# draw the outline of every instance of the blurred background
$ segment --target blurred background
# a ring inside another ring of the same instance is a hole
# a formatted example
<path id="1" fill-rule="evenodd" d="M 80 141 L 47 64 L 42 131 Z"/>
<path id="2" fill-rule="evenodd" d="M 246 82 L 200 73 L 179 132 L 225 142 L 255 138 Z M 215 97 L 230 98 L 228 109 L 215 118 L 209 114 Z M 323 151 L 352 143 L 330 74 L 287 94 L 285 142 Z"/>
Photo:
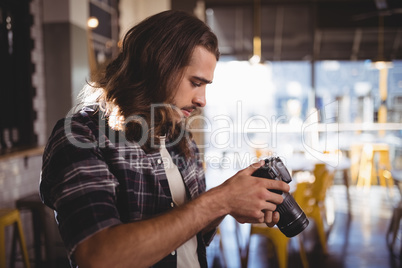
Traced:
<path id="1" fill-rule="evenodd" d="M 207 89 L 207 105 L 202 115 L 191 122 L 203 157 L 208 189 L 218 185 L 240 169 L 264 157 L 280 156 L 293 176 L 292 191 L 297 192 L 298 184 L 306 183 L 314 190 L 318 181 L 326 181 L 326 186 L 303 198 L 317 204 L 318 214 L 310 213 L 311 225 L 301 236 L 287 240 L 279 239 L 287 247 L 280 249 L 273 235 L 264 228 L 238 224 L 227 216 L 208 251 L 209 265 L 215 267 L 400 267 L 401 236 L 399 225 L 401 214 L 400 182 L 402 175 L 402 0 L 91 0 L 0 0 L 0 209 L 17 209 L 21 219 L 27 254 L 21 248 L 16 229 L 0 214 L 0 243 L 0 262 L 9 267 L 23 267 L 27 255 L 31 267 L 67 267 L 68 263 L 55 226 L 52 212 L 40 205 L 38 190 L 43 148 L 56 121 L 66 115 L 77 102 L 77 95 L 92 75 L 106 66 L 118 53 L 121 39 L 132 26 L 147 17 L 163 10 L 174 9 L 191 12 L 208 24 L 218 37 L 222 56 L 216 68 L 214 82 Z M 289 252 L 284 258 L 277 253 Z M 315 209 L 305 206 L 306 212 Z M 318 172 L 323 165 L 326 172 Z"/>

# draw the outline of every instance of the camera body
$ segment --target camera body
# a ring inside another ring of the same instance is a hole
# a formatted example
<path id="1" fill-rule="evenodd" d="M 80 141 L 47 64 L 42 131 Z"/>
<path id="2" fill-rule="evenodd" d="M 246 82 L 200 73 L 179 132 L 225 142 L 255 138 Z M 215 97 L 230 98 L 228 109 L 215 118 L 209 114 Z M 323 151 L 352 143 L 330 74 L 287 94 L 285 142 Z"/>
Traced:
<path id="1" fill-rule="evenodd" d="M 295 236 L 304 230 L 308 226 L 309 222 L 304 212 L 303 211 L 294 199 L 292 195 L 288 193 L 284 193 L 280 191 L 270 190 L 271 191 L 282 195 L 284 199 L 282 203 L 278 205 L 276 211 L 278 211 L 280 215 L 280 219 L 277 225 L 281 232 L 287 236 L 287 237 L 291 237 Z M 253 173 L 252 175 L 256 177 L 260 177 L 274 180 L 283 181 L 289 184 L 292 180 L 291 176 L 288 171 L 286 167 L 282 161 L 279 157 L 271 157 L 264 160 L 265 164 Z"/>

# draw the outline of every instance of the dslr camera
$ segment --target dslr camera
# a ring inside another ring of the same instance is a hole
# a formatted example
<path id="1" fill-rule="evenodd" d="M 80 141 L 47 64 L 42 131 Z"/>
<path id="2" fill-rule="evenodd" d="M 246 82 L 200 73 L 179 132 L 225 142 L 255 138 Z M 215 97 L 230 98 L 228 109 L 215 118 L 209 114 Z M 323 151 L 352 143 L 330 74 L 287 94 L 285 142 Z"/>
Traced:
<path id="1" fill-rule="evenodd" d="M 277 225 L 281 232 L 287 236 L 287 237 L 291 237 L 295 236 L 304 230 L 308 226 L 309 222 L 305 214 L 295 200 L 291 194 L 275 190 L 269 190 L 282 195 L 283 199 L 282 203 L 278 205 L 276 211 L 278 211 L 280 215 L 280 219 Z M 257 170 L 252 174 L 253 176 L 265 178 L 274 180 L 283 181 L 289 184 L 293 180 L 284 164 L 279 157 L 271 157 L 266 159 L 265 160 L 265 164 Z"/>

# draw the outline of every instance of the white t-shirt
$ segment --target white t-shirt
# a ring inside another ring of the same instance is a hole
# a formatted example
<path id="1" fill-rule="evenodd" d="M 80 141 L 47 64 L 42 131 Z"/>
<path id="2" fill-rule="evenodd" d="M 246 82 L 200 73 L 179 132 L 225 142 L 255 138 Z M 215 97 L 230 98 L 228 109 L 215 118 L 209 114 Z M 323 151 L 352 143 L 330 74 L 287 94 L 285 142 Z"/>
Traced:
<path id="1" fill-rule="evenodd" d="M 166 148 L 165 143 L 165 137 L 160 137 L 161 146 L 160 151 L 169 186 L 172 196 L 173 201 L 175 205 L 179 206 L 183 204 L 187 201 L 186 189 L 181 175 L 177 167 L 174 163 L 169 153 Z M 197 248 L 197 238 L 198 237 L 194 236 L 177 249 L 177 268 L 199 268 L 200 266 L 198 259 Z"/>

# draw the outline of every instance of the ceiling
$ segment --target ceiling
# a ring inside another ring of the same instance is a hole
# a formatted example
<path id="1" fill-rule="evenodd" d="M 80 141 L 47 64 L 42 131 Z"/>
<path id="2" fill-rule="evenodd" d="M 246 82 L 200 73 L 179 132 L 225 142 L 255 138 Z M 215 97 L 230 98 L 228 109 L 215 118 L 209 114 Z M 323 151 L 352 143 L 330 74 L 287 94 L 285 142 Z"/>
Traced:
<path id="1" fill-rule="evenodd" d="M 374 60 L 380 57 L 391 60 L 402 59 L 402 0 L 205 0 L 207 15 L 206 19 L 208 23 L 219 38 L 221 54 L 225 56 L 233 56 L 240 60 L 249 59 L 253 52 L 253 38 L 256 34 L 261 36 L 262 60 L 278 61 L 293 60 L 364 60 L 369 59 Z M 260 14 L 260 22 L 254 22 L 255 14 Z M 383 20 L 383 27 L 378 26 Z"/>

